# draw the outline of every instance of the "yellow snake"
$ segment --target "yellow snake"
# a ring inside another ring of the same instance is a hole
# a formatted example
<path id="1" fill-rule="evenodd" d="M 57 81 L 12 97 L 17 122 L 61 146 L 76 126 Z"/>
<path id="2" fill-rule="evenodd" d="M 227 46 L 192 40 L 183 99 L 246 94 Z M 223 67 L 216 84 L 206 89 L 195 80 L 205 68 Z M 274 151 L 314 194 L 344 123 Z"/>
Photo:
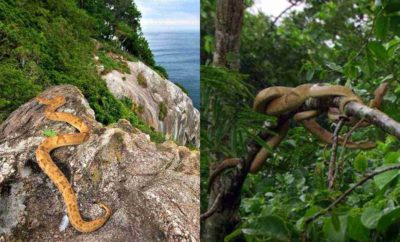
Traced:
<path id="1" fill-rule="evenodd" d="M 339 108 L 329 108 L 328 117 L 335 121 L 342 115 L 344 106 L 349 102 L 354 101 L 362 103 L 362 100 L 350 89 L 343 86 L 314 84 L 304 84 L 295 88 L 278 86 L 267 88 L 259 92 L 256 97 L 253 106 L 253 110 L 257 112 L 265 113 L 269 115 L 278 116 L 285 113 L 289 113 L 297 110 L 308 98 L 323 98 L 335 96 L 342 97 Z M 332 143 L 333 134 L 321 127 L 314 118 L 320 113 L 316 110 L 311 110 L 296 113 L 293 117 L 295 121 L 300 122 L 313 134 L 317 136 L 322 141 L 328 143 Z M 262 147 L 251 163 L 250 173 L 255 173 L 260 170 L 264 162 L 271 153 L 266 149 Z M 272 149 L 276 148 L 285 137 L 289 127 L 288 122 L 285 122 L 279 129 L 277 134 L 266 141 L 267 145 Z M 211 175 L 209 181 L 209 186 L 221 172 L 227 168 L 235 166 L 241 161 L 237 158 L 233 158 L 222 161 Z M 375 90 L 375 98 L 371 101 L 370 106 L 378 109 L 388 88 L 388 83 L 383 83 Z M 344 144 L 344 138 L 339 137 L 338 142 L 343 145 L 349 148 L 368 149 L 374 148 L 376 144 L 372 142 L 353 142 L 349 141 Z M 349 124 L 355 123 L 355 119 L 350 118 Z M 365 127 L 368 123 L 362 125 Z"/>
<path id="2" fill-rule="evenodd" d="M 81 232 L 91 232 L 97 230 L 105 224 L 111 215 L 111 209 L 102 203 L 98 204 L 105 210 L 105 214 L 101 217 L 91 221 L 84 221 L 81 216 L 79 210 L 76 196 L 69 182 L 62 172 L 53 161 L 50 155 L 51 151 L 59 147 L 80 144 L 86 141 L 90 135 L 88 126 L 78 117 L 68 113 L 55 112 L 57 109 L 65 103 L 65 98 L 61 96 L 58 96 L 51 99 L 47 99 L 39 97 L 35 98 L 38 102 L 47 106 L 45 110 L 45 116 L 49 119 L 55 121 L 61 121 L 66 122 L 78 129 L 80 133 L 67 134 L 63 134 L 47 138 L 40 144 L 36 150 L 36 159 L 40 167 L 56 186 L 62 195 L 66 206 L 69 219 L 74 228 Z"/>

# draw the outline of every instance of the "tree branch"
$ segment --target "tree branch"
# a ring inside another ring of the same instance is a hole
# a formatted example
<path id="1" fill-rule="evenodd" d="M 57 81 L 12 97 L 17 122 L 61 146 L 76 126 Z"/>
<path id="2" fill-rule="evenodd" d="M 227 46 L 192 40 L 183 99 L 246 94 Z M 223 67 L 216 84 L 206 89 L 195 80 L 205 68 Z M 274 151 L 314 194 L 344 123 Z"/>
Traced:
<path id="1" fill-rule="evenodd" d="M 294 0 L 296 1 L 291 2 L 293 1 L 289 2 L 292 4 L 289 6 L 280 13 L 272 22 L 272 23 L 271 27 L 275 25 L 278 20 L 287 12 L 291 9 L 296 6 L 303 1 L 299 0 Z"/>
<path id="2" fill-rule="evenodd" d="M 384 113 L 376 109 L 371 108 L 363 104 L 356 102 L 349 102 L 345 107 L 345 114 L 350 116 L 354 116 L 360 119 L 364 119 L 368 122 L 377 126 L 386 132 L 400 139 L 400 123 L 397 122 Z"/>
<path id="3" fill-rule="evenodd" d="M 333 135 L 331 156 L 329 164 L 328 177 L 328 188 L 331 189 L 333 188 L 334 184 L 335 177 L 336 171 L 336 162 L 337 154 L 338 142 L 338 138 L 341 128 L 342 128 L 345 121 L 345 117 L 341 117 L 338 122 L 334 131 Z"/>
<path id="4" fill-rule="evenodd" d="M 385 172 L 397 169 L 400 169 L 400 164 L 396 165 L 384 168 L 380 170 L 375 171 L 367 175 L 353 186 L 351 187 L 335 199 L 333 203 L 331 203 L 328 207 L 323 210 L 322 210 L 311 217 L 305 220 L 305 226 L 317 219 L 319 217 L 325 214 L 331 210 L 338 204 L 343 200 L 352 192 L 358 187 L 363 185 L 363 184 L 377 175 L 381 174 Z"/>
<path id="5" fill-rule="evenodd" d="M 200 220 L 202 220 L 206 219 L 214 214 L 218 208 L 218 206 L 220 203 L 222 196 L 222 195 L 223 194 L 219 193 L 214 201 L 214 202 L 209 210 L 204 213 L 200 215 Z"/>
<path id="6" fill-rule="evenodd" d="M 338 157 L 339 162 L 338 166 L 337 171 L 335 174 L 335 179 L 337 175 L 339 172 L 341 176 L 344 168 L 344 153 L 346 149 L 345 148 L 347 143 L 351 137 L 352 133 L 365 121 L 364 119 L 360 119 L 347 133 L 344 139 L 343 146 L 342 144 L 342 149 L 340 153 L 339 158 Z"/>

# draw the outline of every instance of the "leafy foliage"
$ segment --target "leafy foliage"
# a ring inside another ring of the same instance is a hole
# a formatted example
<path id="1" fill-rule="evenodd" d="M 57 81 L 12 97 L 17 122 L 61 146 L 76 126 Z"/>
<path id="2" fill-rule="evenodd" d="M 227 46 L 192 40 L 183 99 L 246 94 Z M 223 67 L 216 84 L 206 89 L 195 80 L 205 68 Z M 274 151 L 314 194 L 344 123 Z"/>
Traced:
<path id="1" fill-rule="evenodd" d="M 37 95 L 39 92 L 52 85 L 69 84 L 77 86 L 83 93 L 96 113 L 96 119 L 101 122 L 107 124 L 115 122 L 121 118 L 128 119 L 133 125 L 137 126 L 157 140 L 163 140 L 162 136 L 153 131 L 138 118 L 124 103 L 117 99 L 109 92 L 105 83 L 96 72 L 96 64 L 93 57 L 96 52 L 96 44 L 100 42 L 103 47 L 100 51 L 100 58 L 107 68 L 125 69 L 121 64 L 106 58 L 105 51 L 110 50 L 117 53 L 127 51 L 150 65 L 155 65 L 151 52 L 141 33 L 139 21 L 140 15 L 132 1 L 119 0 L 111 1 L 81 1 L 77 2 L 72 0 L 62 1 L 49 0 L 43 1 L 16 1 L 6 0 L 0 2 L 0 122 L 4 121 L 7 116 L 20 105 Z M 123 26 L 128 35 L 127 39 L 121 39 L 122 34 L 118 35 L 118 26 Z M 114 35 L 119 36 L 119 40 L 112 40 Z"/>
<path id="2" fill-rule="evenodd" d="M 237 157 L 245 152 L 246 140 L 251 139 L 253 134 L 260 130 L 262 121 L 274 122 L 272 118 L 257 119 L 249 110 L 255 93 L 263 88 L 276 85 L 293 86 L 309 82 L 327 82 L 351 87 L 366 100 L 371 99 L 374 89 L 384 81 L 390 83 L 390 90 L 384 99 L 383 112 L 400 121 L 398 109 L 400 100 L 399 77 L 400 20 L 398 16 L 400 6 L 396 0 L 369 1 L 365 0 L 328 1 L 306 0 L 303 11 L 291 12 L 274 24 L 268 15 L 246 13 L 242 31 L 240 55 L 241 68 L 239 73 L 202 66 L 202 101 L 201 105 L 202 123 L 202 148 L 201 171 L 203 177 L 207 177 L 210 166 L 226 157 Z M 339 173 L 334 190 L 327 190 L 327 162 L 330 156 L 330 147 L 319 142 L 303 128 L 292 124 L 287 137 L 269 160 L 264 171 L 248 177 L 242 192 L 241 215 L 242 221 L 232 233 L 226 237 L 226 242 L 241 238 L 247 241 L 300 241 L 303 235 L 307 234 L 310 241 L 398 241 L 400 237 L 397 229 L 400 223 L 399 207 L 400 197 L 399 171 L 390 171 L 379 175 L 354 191 L 331 211 L 325 214 L 305 227 L 305 221 L 332 203 L 336 197 L 360 180 L 365 174 L 386 166 L 400 162 L 399 141 L 372 127 L 361 129 L 353 134 L 353 140 L 368 139 L 378 141 L 377 149 L 366 151 L 339 149 Z M 202 64 L 210 65 L 213 48 L 213 26 L 202 26 Z M 205 23 L 212 24 L 211 16 L 215 16 L 215 4 L 202 5 L 202 18 L 208 18 Z M 207 205 L 207 191 L 202 189 L 202 212 Z M 323 126 L 329 129 L 332 124 L 325 122 Z M 205 178 L 201 185 L 206 186 Z"/>

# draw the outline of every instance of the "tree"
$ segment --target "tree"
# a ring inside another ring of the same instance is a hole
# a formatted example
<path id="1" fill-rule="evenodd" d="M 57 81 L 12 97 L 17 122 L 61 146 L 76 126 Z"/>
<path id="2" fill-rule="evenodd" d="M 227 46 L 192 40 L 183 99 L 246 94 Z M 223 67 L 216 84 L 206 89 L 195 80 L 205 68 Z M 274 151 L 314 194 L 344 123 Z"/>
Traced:
<path id="1" fill-rule="evenodd" d="M 329 170 L 330 150 L 302 128 L 291 126 L 288 139 L 283 141 L 275 154 L 267 160 L 266 169 L 255 175 L 247 175 L 246 166 L 257 148 L 266 144 L 253 134 L 274 133 L 261 125 L 266 122 L 274 125 L 277 121 L 268 116 L 257 116 L 249 111 L 257 91 L 263 88 L 276 85 L 293 87 L 305 83 L 326 82 L 350 87 L 365 100 L 370 99 L 375 88 L 384 81 L 391 85 L 381 110 L 396 120 L 400 120 L 398 109 L 400 101 L 399 81 L 400 71 L 400 38 L 398 13 L 400 6 L 395 0 L 369 1 L 329 1 L 307 0 L 303 11 L 287 13 L 281 18 L 278 25 L 268 16 L 245 13 L 241 35 L 240 54 L 240 73 L 208 66 L 202 68 L 201 82 L 202 88 L 202 128 L 202 176 L 209 176 L 209 169 L 222 161 L 216 154 L 222 153 L 223 157 L 242 157 L 242 168 L 230 169 L 220 175 L 221 180 L 216 181 L 217 188 L 230 187 L 229 196 L 220 196 L 212 189 L 208 195 L 206 180 L 202 180 L 202 214 L 210 216 L 210 209 L 220 220 L 211 216 L 206 220 L 203 232 L 212 231 L 224 233 L 226 240 L 245 239 L 249 241 L 298 241 L 305 233 L 310 241 L 328 240 L 333 241 L 368 241 L 373 238 L 377 241 L 394 241 L 400 237 L 397 231 L 400 219 L 398 215 L 399 192 L 398 171 L 378 172 L 390 165 L 398 166 L 400 142 L 379 129 L 369 128 L 353 131 L 353 137 L 357 140 L 370 139 L 378 142 L 377 148 L 370 151 L 351 151 L 339 146 L 336 184 L 331 191 L 327 189 L 327 175 Z M 208 34 L 207 40 L 214 40 L 210 26 L 202 26 L 202 32 Z M 332 123 L 320 118 L 323 127 L 332 131 Z M 221 227 L 213 230 L 206 227 L 209 219 Z M 208 65 L 209 54 L 202 52 L 202 63 Z M 235 206 L 240 208 L 235 213 L 227 214 Z M 222 206 L 215 206 L 214 200 L 221 200 Z M 207 50 L 207 41 L 203 41 L 203 52 Z M 213 12 L 202 13 L 202 16 L 212 16 Z M 350 127 L 343 129 L 342 134 L 351 131 Z M 208 4 L 204 11 L 212 11 Z M 223 240 L 224 236 L 219 234 L 218 239 Z M 353 184 L 364 184 L 354 188 Z M 224 222 L 223 218 L 233 218 Z"/>
<path id="2" fill-rule="evenodd" d="M 231 69 L 238 69 L 240 64 L 238 56 L 240 45 L 240 35 L 242 26 L 242 22 L 244 13 L 244 0 L 217 0 L 217 12 L 215 26 L 215 49 L 213 55 L 213 62 L 215 66 L 224 67 Z"/>

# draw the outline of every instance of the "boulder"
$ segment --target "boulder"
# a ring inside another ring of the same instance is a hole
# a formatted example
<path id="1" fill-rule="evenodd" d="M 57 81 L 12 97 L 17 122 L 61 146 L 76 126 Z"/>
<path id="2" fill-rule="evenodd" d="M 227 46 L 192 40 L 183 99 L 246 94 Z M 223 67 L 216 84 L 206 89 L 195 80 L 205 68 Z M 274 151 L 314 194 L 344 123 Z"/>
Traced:
<path id="1" fill-rule="evenodd" d="M 95 120 L 94 112 L 78 89 L 71 85 L 54 86 L 39 95 L 46 98 L 62 95 L 66 98 L 66 103 L 57 111 L 71 113 L 83 119 L 91 129 L 91 135 L 87 141 L 79 145 L 59 148 L 51 153 L 52 158 L 71 183 L 77 195 L 82 216 L 89 220 L 96 218 L 102 214 L 101 208 L 95 202 L 103 202 L 112 208 L 113 214 L 108 222 L 98 230 L 90 233 L 80 233 L 70 225 L 65 228 L 65 206 L 60 193 L 51 181 L 41 170 L 37 164 L 34 151 L 45 138 L 43 130 L 52 130 L 59 134 L 78 132 L 70 125 L 63 122 L 49 121 L 44 114 L 45 107 L 33 99 L 14 111 L 0 127 L 0 241 L 158 241 L 199 241 L 199 188 L 199 152 L 177 145 L 172 141 L 156 144 L 150 141 L 148 136 L 130 125 L 129 121 L 121 120 L 115 124 L 105 127 Z"/>
<path id="2" fill-rule="evenodd" d="M 110 56 L 117 61 L 124 62 L 128 67 L 131 73 L 125 73 L 115 70 L 101 76 L 106 82 L 109 89 L 113 95 L 120 99 L 127 98 L 132 101 L 132 109 L 148 124 L 158 131 L 164 133 L 167 139 L 172 139 L 182 145 L 192 145 L 196 147 L 200 147 L 200 118 L 199 111 L 194 107 L 191 99 L 180 88 L 170 81 L 162 77 L 155 71 L 140 61 L 134 62 L 124 60 L 123 57 L 114 54 Z"/>

